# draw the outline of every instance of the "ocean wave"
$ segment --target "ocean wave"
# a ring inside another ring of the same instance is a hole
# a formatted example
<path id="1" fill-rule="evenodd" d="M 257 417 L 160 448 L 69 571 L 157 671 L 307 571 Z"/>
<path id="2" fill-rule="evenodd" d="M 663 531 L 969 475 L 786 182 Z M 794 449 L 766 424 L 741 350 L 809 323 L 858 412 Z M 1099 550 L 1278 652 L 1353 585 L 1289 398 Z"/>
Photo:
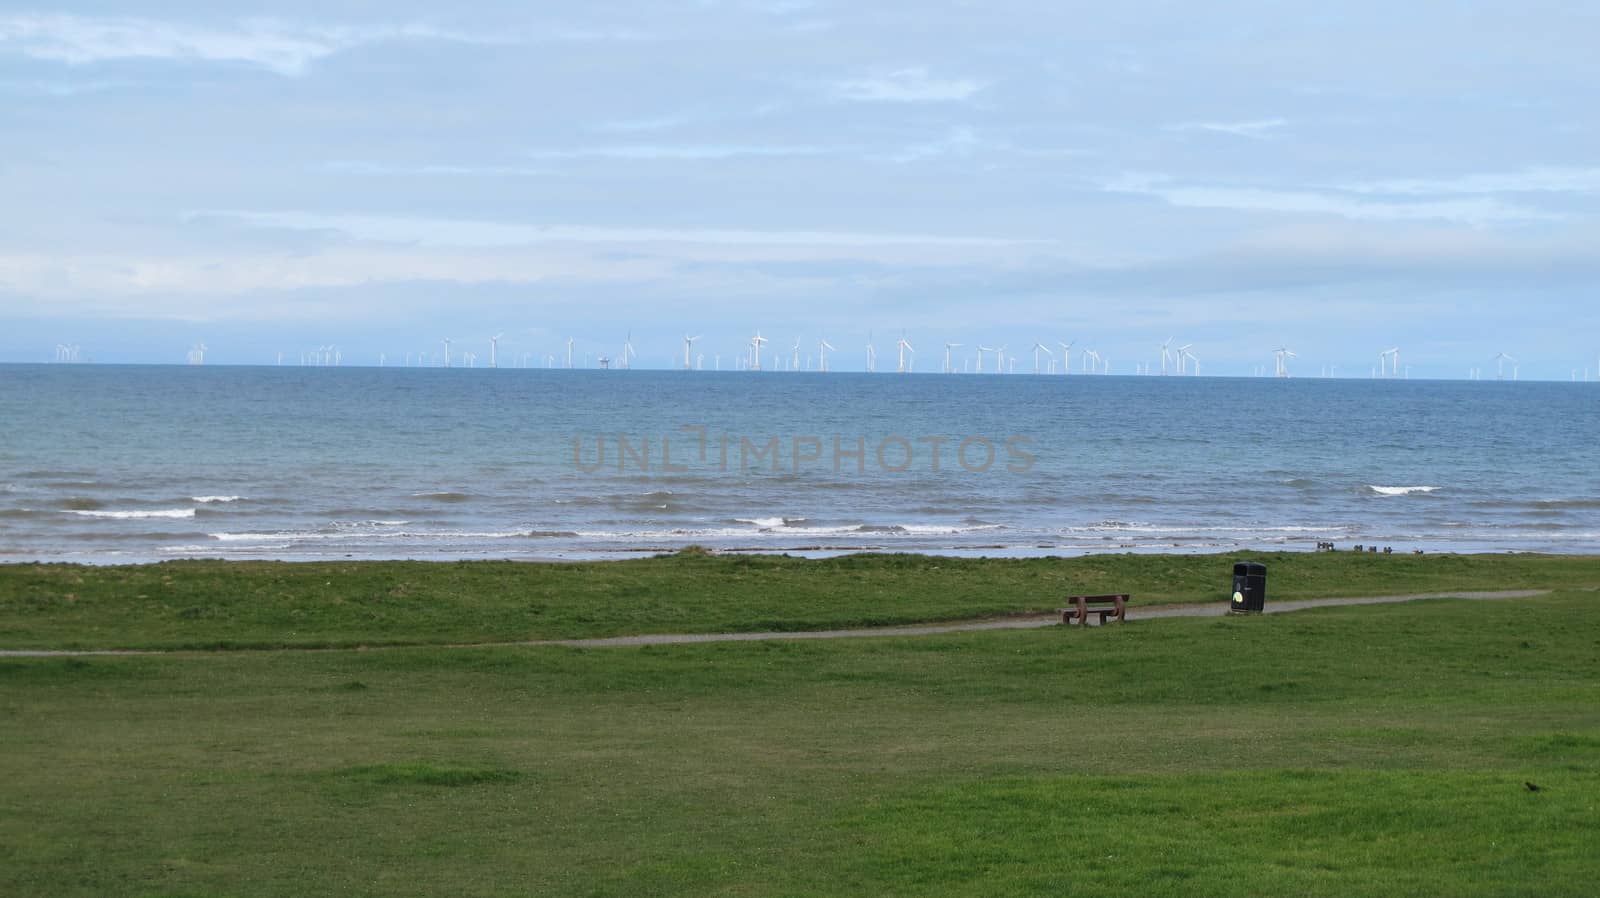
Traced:
<path id="1" fill-rule="evenodd" d="M 452 491 L 434 491 L 432 492 L 421 492 L 411 494 L 413 498 L 419 498 L 439 502 L 459 503 L 472 501 L 475 497 L 468 493 Z"/>
<path id="2" fill-rule="evenodd" d="M 191 518 L 195 516 L 195 508 L 183 509 L 123 510 L 67 510 L 66 513 L 81 516 L 99 518 L 123 519 L 164 518 Z"/>
<path id="3" fill-rule="evenodd" d="M 766 517 L 749 519 L 733 518 L 734 522 L 751 525 L 765 529 L 790 526 L 807 521 L 802 517 L 793 518 L 781 517 Z"/>
<path id="4" fill-rule="evenodd" d="M 190 497 L 190 501 L 203 504 L 231 503 L 244 500 L 247 497 L 234 495 L 213 495 L 211 496 L 198 496 Z"/>
<path id="5" fill-rule="evenodd" d="M 1376 494 L 1386 496 L 1397 496 L 1418 493 L 1425 494 L 1435 492 L 1441 488 L 1437 486 L 1381 486 L 1368 484 L 1366 488 Z"/>

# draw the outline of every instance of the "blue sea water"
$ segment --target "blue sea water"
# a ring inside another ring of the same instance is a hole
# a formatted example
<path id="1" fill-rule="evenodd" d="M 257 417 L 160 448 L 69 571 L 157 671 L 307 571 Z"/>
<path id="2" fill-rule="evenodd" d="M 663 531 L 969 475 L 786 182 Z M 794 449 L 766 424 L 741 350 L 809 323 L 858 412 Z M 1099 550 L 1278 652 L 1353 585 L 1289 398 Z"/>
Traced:
<path id="1" fill-rule="evenodd" d="M 1596 552 L 1600 536 L 1600 387 L 1591 384 L 1298 379 L 477 369 L 0 365 L 0 560 L 111 562 L 182 558 L 618 558 L 699 544 L 722 550 L 786 552 L 905 551 L 995 555 L 1310 548 L 1320 541 L 1390 545 L 1396 550 Z"/>

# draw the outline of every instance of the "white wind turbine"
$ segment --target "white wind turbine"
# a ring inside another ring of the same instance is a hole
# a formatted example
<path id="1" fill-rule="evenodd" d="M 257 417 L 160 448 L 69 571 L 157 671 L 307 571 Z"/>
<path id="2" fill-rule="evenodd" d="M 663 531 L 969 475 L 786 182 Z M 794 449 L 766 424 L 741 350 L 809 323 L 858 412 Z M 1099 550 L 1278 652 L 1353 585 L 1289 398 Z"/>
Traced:
<path id="1" fill-rule="evenodd" d="M 1169 372 L 1169 366 L 1172 355 L 1170 349 L 1171 344 L 1175 338 L 1170 338 L 1161 344 L 1161 376 L 1167 376 Z"/>
<path id="2" fill-rule="evenodd" d="M 909 351 L 914 356 L 915 351 L 911 344 L 902 336 L 897 342 L 898 356 L 897 373 L 905 373 L 908 371 L 907 364 L 907 353 Z"/>
<path id="3" fill-rule="evenodd" d="M 1287 367 L 1287 359 L 1297 358 L 1297 354 L 1285 347 L 1281 347 L 1274 351 L 1275 359 L 1275 376 L 1281 378 L 1286 378 L 1290 377 Z"/>
<path id="4" fill-rule="evenodd" d="M 868 341 L 866 347 L 867 358 L 866 369 L 868 373 L 875 372 L 876 355 L 876 351 L 872 341 L 870 330 Z"/>
<path id="5" fill-rule="evenodd" d="M 944 373 L 952 373 L 951 358 L 951 350 L 954 348 L 960 348 L 964 344 L 956 343 L 947 343 L 944 344 L 945 353 L 944 356 Z"/>
<path id="6" fill-rule="evenodd" d="M 684 352 L 684 370 L 691 370 L 691 358 L 692 344 L 696 341 L 700 339 L 702 335 L 691 336 L 685 335 L 683 344 Z"/>
<path id="7" fill-rule="evenodd" d="M 573 369 L 573 356 L 574 338 L 569 337 L 566 342 L 566 369 Z"/>
<path id="8" fill-rule="evenodd" d="M 1006 367 L 1005 363 L 1007 346 L 1003 345 L 995 349 L 996 355 L 996 373 L 1006 373 Z"/>
<path id="9" fill-rule="evenodd" d="M 983 373 L 983 358 L 985 353 L 996 351 L 995 348 L 979 344 L 977 348 L 978 355 L 977 356 L 976 373 Z"/>
<path id="10" fill-rule="evenodd" d="M 452 342 L 451 338 L 443 338 L 442 342 L 444 349 L 444 367 L 448 368 L 451 367 L 451 355 L 450 350 Z"/>
<path id="11" fill-rule="evenodd" d="M 498 368 L 497 359 L 497 348 L 498 340 L 503 336 L 503 332 L 500 332 L 490 338 L 491 348 L 490 368 Z"/>
<path id="12" fill-rule="evenodd" d="M 801 340 L 797 337 L 792 348 L 791 371 L 800 371 L 800 350 Z"/>
<path id="13" fill-rule="evenodd" d="M 1193 364 L 1193 376 L 1200 376 L 1200 359 L 1192 353 L 1188 351 L 1186 346 L 1181 354 L 1180 359 L 1185 358 Z"/>
<path id="14" fill-rule="evenodd" d="M 1390 365 L 1389 372 L 1390 376 L 1398 376 L 1399 372 L 1399 365 L 1398 360 L 1400 348 L 1396 347 L 1380 352 L 1379 377 L 1385 376 L 1385 362 L 1388 361 Z"/>
<path id="15" fill-rule="evenodd" d="M 1033 372 L 1036 376 L 1041 373 L 1040 362 L 1040 351 L 1044 352 L 1046 356 L 1050 357 L 1053 364 L 1054 356 L 1052 351 L 1040 342 L 1036 341 L 1032 348 L 1034 355 L 1034 361 Z"/>
<path id="16" fill-rule="evenodd" d="M 819 341 L 818 347 L 819 363 L 819 371 L 824 372 L 828 371 L 826 352 L 836 348 L 824 339 Z"/>
<path id="17" fill-rule="evenodd" d="M 1176 349 L 1176 357 L 1177 375 L 1181 376 L 1187 374 L 1187 368 L 1186 361 L 1192 344 L 1186 344 Z"/>
<path id="18" fill-rule="evenodd" d="M 1499 352 L 1494 358 L 1497 363 L 1497 380 L 1503 380 L 1503 366 L 1506 361 L 1510 361 L 1516 363 L 1516 359 L 1503 352 Z"/>
<path id="19" fill-rule="evenodd" d="M 1071 349 L 1075 341 L 1056 341 L 1061 348 L 1062 358 L 1062 374 L 1070 374 L 1070 357 Z"/>
<path id="20" fill-rule="evenodd" d="M 752 337 L 750 343 L 752 351 L 750 370 L 761 371 L 761 346 L 770 341 L 760 335 L 759 330 L 756 335 Z"/>
<path id="21" fill-rule="evenodd" d="M 628 371 L 631 367 L 631 360 L 636 357 L 636 353 L 631 343 L 631 331 L 629 331 L 625 340 L 621 357 L 621 368 Z"/>

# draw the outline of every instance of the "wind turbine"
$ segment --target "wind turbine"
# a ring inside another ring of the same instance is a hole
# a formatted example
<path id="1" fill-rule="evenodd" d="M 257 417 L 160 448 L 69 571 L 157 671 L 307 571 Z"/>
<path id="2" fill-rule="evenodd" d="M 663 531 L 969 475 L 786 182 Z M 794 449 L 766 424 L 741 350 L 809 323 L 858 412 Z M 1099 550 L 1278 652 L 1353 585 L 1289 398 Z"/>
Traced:
<path id="1" fill-rule="evenodd" d="M 871 332 L 869 330 L 869 338 L 866 346 L 867 358 L 866 370 L 870 373 L 875 372 L 876 352 L 875 348 L 872 342 Z"/>
<path id="2" fill-rule="evenodd" d="M 800 371 L 800 350 L 801 340 L 797 337 L 792 348 L 791 371 Z"/>
<path id="3" fill-rule="evenodd" d="M 684 340 L 684 370 L 691 370 L 691 356 L 692 344 L 696 341 L 700 339 L 702 335 L 691 336 L 685 335 Z"/>
<path id="4" fill-rule="evenodd" d="M 897 341 L 898 357 L 897 373 L 906 373 L 908 369 L 907 364 L 906 354 L 909 350 L 914 357 L 915 351 L 911 344 L 903 336 Z"/>
<path id="5" fill-rule="evenodd" d="M 1380 363 L 1378 373 L 1380 377 L 1385 376 L 1385 362 L 1389 361 L 1389 376 L 1398 376 L 1399 372 L 1399 365 L 1398 361 L 1399 351 L 1397 347 L 1380 352 Z"/>
<path id="6" fill-rule="evenodd" d="M 818 348 L 819 360 L 819 370 L 824 373 L 828 370 L 827 365 L 826 352 L 836 348 L 824 339 L 819 342 Z"/>
<path id="7" fill-rule="evenodd" d="M 1499 352 L 1494 358 L 1497 362 L 1497 380 L 1503 380 L 1503 366 L 1505 361 L 1509 361 L 1516 363 L 1516 359 L 1503 352 Z"/>
<path id="8" fill-rule="evenodd" d="M 1188 361 L 1193 363 L 1194 367 L 1193 372 L 1193 376 L 1199 376 L 1200 372 L 1200 359 L 1191 353 L 1185 348 L 1181 357 L 1186 357 Z"/>
<path id="9" fill-rule="evenodd" d="M 630 360 L 637 356 L 631 343 L 631 329 L 627 334 L 621 355 L 621 368 L 625 370 L 630 369 Z"/>
<path id="10" fill-rule="evenodd" d="M 453 341 L 449 338 L 443 338 L 442 342 L 444 349 L 444 367 L 448 368 L 451 367 L 451 361 L 450 348 Z"/>
<path id="11" fill-rule="evenodd" d="M 1281 378 L 1286 378 L 1290 377 L 1287 367 L 1287 359 L 1293 358 L 1297 358 L 1297 354 L 1285 347 L 1281 347 L 1274 351 L 1276 364 L 1275 369 L 1275 376 Z"/>
<path id="12" fill-rule="evenodd" d="M 490 338 L 491 350 L 490 368 L 497 368 L 497 348 L 498 340 L 503 336 L 503 332 L 495 335 Z"/>
<path id="13" fill-rule="evenodd" d="M 1170 346 L 1175 338 L 1170 338 L 1161 344 L 1161 372 L 1162 376 L 1167 376 L 1169 372 L 1169 364 L 1171 360 Z"/>
<path id="14" fill-rule="evenodd" d="M 986 346 L 981 344 L 977 346 L 978 353 L 977 358 L 976 373 L 983 373 L 982 362 L 985 353 L 996 351 L 993 347 Z"/>
<path id="15" fill-rule="evenodd" d="M 1075 341 L 1062 342 L 1057 340 L 1062 352 L 1062 374 L 1070 374 L 1070 352 Z"/>
<path id="16" fill-rule="evenodd" d="M 996 354 L 996 373 L 1006 373 L 1005 368 L 1005 356 L 1007 345 L 1002 345 L 995 350 Z"/>
<path id="17" fill-rule="evenodd" d="M 1041 373 L 1040 366 L 1040 352 L 1042 351 L 1051 358 L 1053 363 L 1054 356 L 1052 351 L 1041 343 L 1036 341 L 1032 348 L 1034 355 L 1034 367 L 1033 372 L 1036 376 Z"/>
<path id="18" fill-rule="evenodd" d="M 943 345 L 945 350 L 944 361 L 944 373 L 952 373 L 951 360 L 951 350 L 954 348 L 960 348 L 964 344 L 956 343 L 947 343 Z"/>
<path id="19" fill-rule="evenodd" d="M 762 345 L 770 341 L 762 337 L 759 332 L 751 339 L 750 344 L 752 348 L 752 362 L 750 366 L 750 370 L 761 371 L 761 363 L 760 354 Z"/>
<path id="20" fill-rule="evenodd" d="M 566 369 L 573 369 L 573 353 L 574 339 L 569 337 L 566 343 Z"/>
<path id="21" fill-rule="evenodd" d="M 1187 373 L 1187 367 L 1186 360 L 1189 354 L 1189 351 L 1193 344 L 1186 344 L 1177 349 L 1176 353 L 1177 371 L 1177 375 L 1182 376 Z"/>

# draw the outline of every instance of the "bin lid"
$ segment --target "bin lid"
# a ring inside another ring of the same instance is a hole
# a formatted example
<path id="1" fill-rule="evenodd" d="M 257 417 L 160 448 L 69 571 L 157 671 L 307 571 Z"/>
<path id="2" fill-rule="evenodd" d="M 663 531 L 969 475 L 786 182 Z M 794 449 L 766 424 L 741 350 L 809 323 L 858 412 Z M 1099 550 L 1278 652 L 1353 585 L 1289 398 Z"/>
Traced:
<path id="1" fill-rule="evenodd" d="M 1262 563 L 1242 561 L 1234 564 L 1233 568 L 1235 576 L 1247 576 L 1251 575 L 1262 576 L 1266 575 L 1266 565 Z"/>

